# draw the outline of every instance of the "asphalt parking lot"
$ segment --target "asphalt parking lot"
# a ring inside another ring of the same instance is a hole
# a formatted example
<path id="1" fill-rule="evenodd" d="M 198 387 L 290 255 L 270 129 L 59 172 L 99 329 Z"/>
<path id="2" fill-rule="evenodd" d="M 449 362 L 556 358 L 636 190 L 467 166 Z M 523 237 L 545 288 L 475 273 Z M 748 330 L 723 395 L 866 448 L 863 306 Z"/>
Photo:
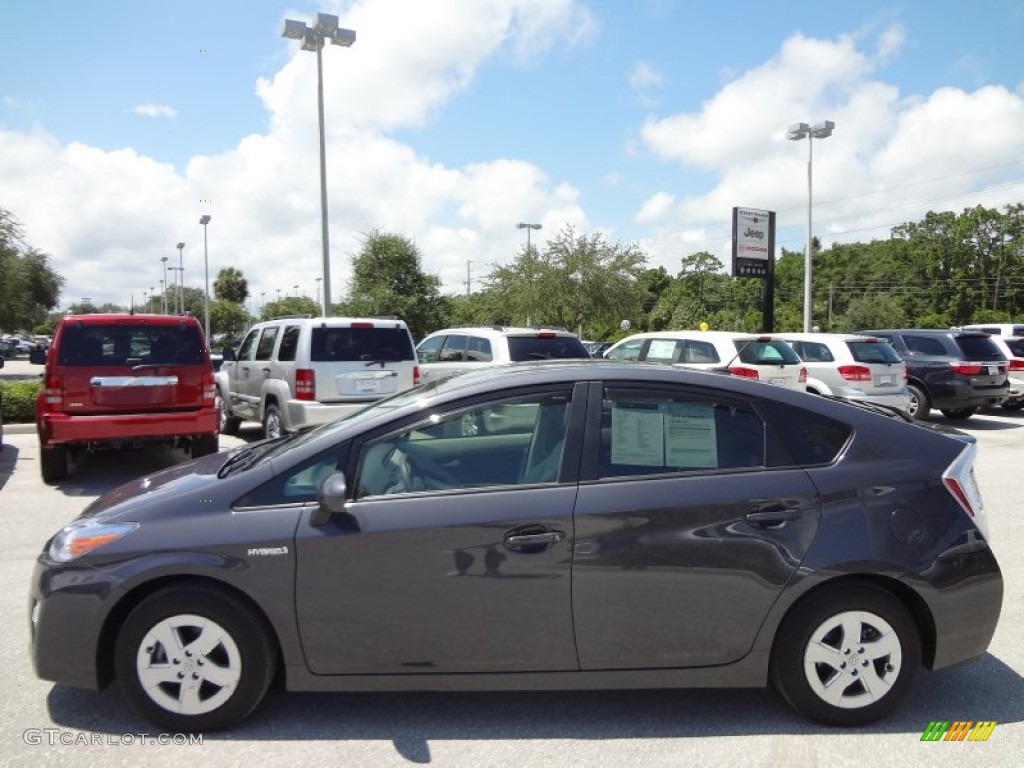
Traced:
<path id="1" fill-rule="evenodd" d="M 0 567 L 0 610 L 6 619 L 0 626 L 0 649 L 11 673 L 0 709 L 0 764 L 179 765 L 183 759 L 226 766 L 279 762 L 344 766 L 436 765 L 441 766 L 689 766 L 806 764 L 810 765 L 931 766 L 941 762 L 978 765 L 1021 765 L 1024 746 L 1024 534 L 1020 511 L 1020 472 L 1024 462 L 1024 413 L 994 412 L 954 424 L 979 437 L 980 458 L 976 468 L 1006 586 L 1002 618 L 989 653 L 980 663 L 936 673 L 922 672 L 908 701 L 889 719 L 860 730 L 821 727 L 797 715 L 771 691 L 649 691 L 566 693 L 271 694 L 255 714 L 232 732 L 205 735 L 202 744 L 155 744 L 156 733 L 130 710 L 114 686 L 101 694 L 56 686 L 34 678 L 28 654 L 27 587 L 35 558 L 46 539 L 101 493 L 125 480 L 183 460 L 184 454 L 163 450 L 88 456 L 64 483 L 50 488 L 39 480 L 37 441 L 33 432 L 7 427 L 0 457 L 0 507 L 8 543 Z M 934 720 L 995 720 L 998 724 L 986 743 L 920 742 L 925 727 Z M 236 438 L 222 437 L 222 450 L 259 436 L 255 426 Z"/>

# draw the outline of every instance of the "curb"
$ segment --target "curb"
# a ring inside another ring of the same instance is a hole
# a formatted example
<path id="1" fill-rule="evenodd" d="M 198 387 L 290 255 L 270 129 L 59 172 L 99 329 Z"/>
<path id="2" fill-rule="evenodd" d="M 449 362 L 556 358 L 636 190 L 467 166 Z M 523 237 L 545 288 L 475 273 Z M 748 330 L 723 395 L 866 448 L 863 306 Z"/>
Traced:
<path id="1" fill-rule="evenodd" d="M 3 431 L 5 435 L 24 434 L 34 434 L 36 431 L 36 427 L 34 423 L 3 423 Z"/>

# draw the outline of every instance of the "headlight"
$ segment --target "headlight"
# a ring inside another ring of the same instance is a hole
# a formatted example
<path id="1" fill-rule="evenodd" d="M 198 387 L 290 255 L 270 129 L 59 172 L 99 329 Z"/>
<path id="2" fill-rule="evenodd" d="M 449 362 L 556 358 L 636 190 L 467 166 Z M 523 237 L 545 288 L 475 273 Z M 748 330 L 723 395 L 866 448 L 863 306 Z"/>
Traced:
<path id="1" fill-rule="evenodd" d="M 67 562 L 86 554 L 131 532 L 139 527 L 139 523 L 98 523 L 89 521 L 76 523 L 67 526 L 55 535 L 49 547 L 49 557 L 56 562 Z"/>

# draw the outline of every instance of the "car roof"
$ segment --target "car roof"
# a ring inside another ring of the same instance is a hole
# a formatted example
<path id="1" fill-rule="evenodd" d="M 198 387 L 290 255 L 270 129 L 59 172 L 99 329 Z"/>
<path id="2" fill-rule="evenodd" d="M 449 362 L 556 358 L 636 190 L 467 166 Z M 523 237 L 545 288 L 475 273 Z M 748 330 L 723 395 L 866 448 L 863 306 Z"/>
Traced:
<path id="1" fill-rule="evenodd" d="M 428 334 L 428 337 L 440 334 L 455 334 L 472 332 L 483 335 L 502 336 L 549 334 L 568 337 L 577 335 L 561 327 L 535 326 L 505 326 L 469 325 L 467 326 L 455 326 L 438 330 Z"/>
<path id="2" fill-rule="evenodd" d="M 772 334 L 785 340 L 804 341 L 840 341 L 844 342 L 849 341 L 856 341 L 869 340 L 882 341 L 877 337 L 867 333 L 844 333 L 810 332 L 785 332 Z"/>
<path id="3" fill-rule="evenodd" d="M 73 323 L 88 325 L 100 325 L 119 324 L 126 325 L 137 324 L 160 325 L 199 324 L 197 318 L 191 315 L 174 315 L 131 313 L 96 313 L 94 314 L 70 314 L 60 317 L 60 323 L 65 324 Z"/>
<path id="4" fill-rule="evenodd" d="M 325 327 L 344 327 L 359 323 L 371 323 L 376 327 L 394 327 L 403 328 L 408 326 L 405 321 L 395 317 L 351 317 L 345 316 L 311 317 L 290 315 L 272 318 L 255 323 L 252 327 L 278 323 L 303 323 Z"/>

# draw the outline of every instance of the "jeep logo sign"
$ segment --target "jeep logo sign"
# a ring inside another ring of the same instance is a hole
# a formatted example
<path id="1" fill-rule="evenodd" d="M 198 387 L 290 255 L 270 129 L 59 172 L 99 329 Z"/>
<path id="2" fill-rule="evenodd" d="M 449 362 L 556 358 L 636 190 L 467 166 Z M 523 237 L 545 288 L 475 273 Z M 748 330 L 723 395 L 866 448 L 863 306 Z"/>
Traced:
<path id="1" fill-rule="evenodd" d="M 767 278 L 770 271 L 769 262 L 773 258 L 775 234 L 775 213 L 771 211 L 733 207 L 733 277 Z"/>

